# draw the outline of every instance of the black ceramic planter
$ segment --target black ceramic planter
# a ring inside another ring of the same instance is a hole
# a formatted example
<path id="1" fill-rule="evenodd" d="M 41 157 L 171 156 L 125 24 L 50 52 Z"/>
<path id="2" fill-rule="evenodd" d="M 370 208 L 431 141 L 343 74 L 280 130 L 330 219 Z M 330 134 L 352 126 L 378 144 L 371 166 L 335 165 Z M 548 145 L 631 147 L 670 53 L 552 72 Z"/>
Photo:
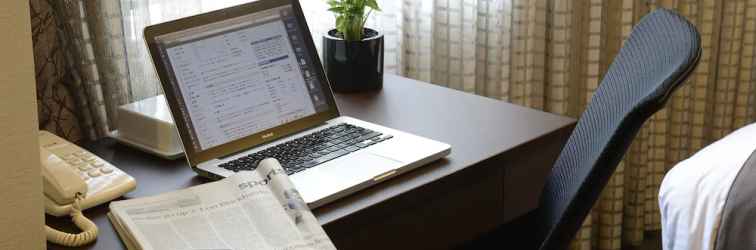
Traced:
<path id="1" fill-rule="evenodd" d="M 384 43 L 383 34 L 371 29 L 365 28 L 364 34 L 366 38 L 360 41 L 348 41 L 336 36 L 337 30 L 330 30 L 323 38 L 323 54 L 324 68 L 332 88 L 336 92 L 360 92 L 380 90 L 383 84 L 383 71 Z"/>

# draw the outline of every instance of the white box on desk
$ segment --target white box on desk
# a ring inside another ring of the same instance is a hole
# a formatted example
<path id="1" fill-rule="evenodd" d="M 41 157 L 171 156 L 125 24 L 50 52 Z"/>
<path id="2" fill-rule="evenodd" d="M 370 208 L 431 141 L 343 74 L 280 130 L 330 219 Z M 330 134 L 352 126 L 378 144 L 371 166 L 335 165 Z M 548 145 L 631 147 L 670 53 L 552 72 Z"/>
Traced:
<path id="1" fill-rule="evenodd" d="M 140 149 L 149 153 L 157 155 L 164 158 L 175 159 L 183 156 L 183 148 L 165 99 L 164 95 L 159 95 L 139 101 L 123 105 L 118 108 L 118 130 L 113 132 L 112 137 L 120 142 Z"/>

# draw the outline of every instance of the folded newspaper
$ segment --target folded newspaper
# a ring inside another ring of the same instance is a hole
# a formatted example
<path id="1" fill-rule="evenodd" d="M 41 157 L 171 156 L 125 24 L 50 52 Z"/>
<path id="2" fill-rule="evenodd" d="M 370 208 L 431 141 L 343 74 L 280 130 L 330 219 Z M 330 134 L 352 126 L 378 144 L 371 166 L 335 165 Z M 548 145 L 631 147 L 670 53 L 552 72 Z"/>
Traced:
<path id="1" fill-rule="evenodd" d="M 219 181 L 150 197 L 111 202 L 108 217 L 128 249 L 161 250 L 215 249 L 243 250 L 262 249 L 336 249 L 289 179 L 279 163 L 274 158 L 261 161 L 256 171 L 244 171 Z"/>

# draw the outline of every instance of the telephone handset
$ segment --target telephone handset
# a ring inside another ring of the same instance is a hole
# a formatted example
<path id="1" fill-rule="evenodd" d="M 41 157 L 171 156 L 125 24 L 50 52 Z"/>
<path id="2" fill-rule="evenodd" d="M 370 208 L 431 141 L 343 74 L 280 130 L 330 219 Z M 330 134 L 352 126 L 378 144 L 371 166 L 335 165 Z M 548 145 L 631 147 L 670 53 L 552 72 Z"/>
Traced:
<path id="1" fill-rule="evenodd" d="M 42 166 L 44 200 L 46 213 L 55 216 L 70 215 L 77 226 L 81 229 L 83 233 L 75 234 L 64 233 L 46 226 L 47 241 L 67 246 L 80 246 L 91 242 L 96 238 L 98 229 L 95 224 L 83 216 L 82 210 L 104 203 L 119 197 L 135 188 L 136 184 L 135 179 L 109 163 L 85 150 L 47 131 L 39 131 L 40 159 Z"/>
<path id="2" fill-rule="evenodd" d="M 87 185 L 81 178 L 67 163 L 51 152 L 44 148 L 40 148 L 40 159 L 44 166 L 42 167 L 43 183 L 43 190 L 44 194 L 58 204 L 72 204 L 76 194 L 87 194 Z"/>

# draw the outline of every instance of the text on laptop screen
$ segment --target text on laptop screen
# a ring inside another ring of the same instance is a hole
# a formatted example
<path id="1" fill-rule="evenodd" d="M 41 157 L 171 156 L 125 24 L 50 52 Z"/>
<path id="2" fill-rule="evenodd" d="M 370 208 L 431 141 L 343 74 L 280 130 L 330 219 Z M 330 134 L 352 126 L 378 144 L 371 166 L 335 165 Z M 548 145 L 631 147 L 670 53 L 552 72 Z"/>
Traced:
<path id="1" fill-rule="evenodd" d="M 156 37 L 161 58 L 168 67 L 168 74 L 172 85 L 178 87 L 171 90 L 179 99 L 180 111 L 189 127 L 194 150 L 201 151 L 229 142 L 329 109 L 315 69 L 309 53 L 303 39 L 304 33 L 293 15 L 291 6 L 284 6 L 167 34 Z"/>

